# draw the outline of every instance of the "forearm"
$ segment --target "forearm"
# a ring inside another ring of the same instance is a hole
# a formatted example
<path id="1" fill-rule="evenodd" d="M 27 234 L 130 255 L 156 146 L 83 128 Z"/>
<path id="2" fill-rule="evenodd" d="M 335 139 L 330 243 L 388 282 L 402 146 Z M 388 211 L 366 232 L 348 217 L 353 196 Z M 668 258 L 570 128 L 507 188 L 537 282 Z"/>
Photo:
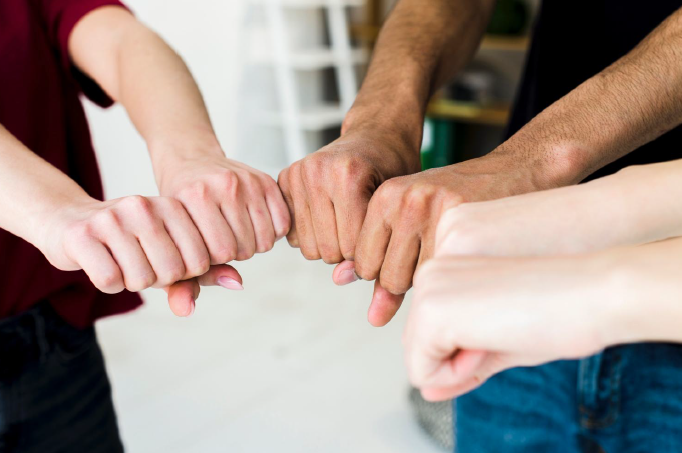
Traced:
<path id="1" fill-rule="evenodd" d="M 400 0 L 381 31 L 368 73 L 353 107 L 347 116 L 343 131 L 356 127 L 372 127 L 389 125 L 396 133 L 403 134 L 417 151 L 421 142 L 421 134 L 426 107 L 434 90 L 454 76 L 472 57 L 479 44 L 493 8 L 494 0 L 434 0 L 427 2 L 420 0 Z"/>
<path id="2" fill-rule="evenodd" d="M 654 139 L 678 125 L 682 122 L 682 67 L 680 63 L 679 48 L 682 43 L 682 11 L 678 11 L 665 21 L 631 52 L 600 73 L 585 82 L 541 113 L 495 152 L 513 154 L 522 165 L 533 166 L 543 173 L 537 176 L 544 188 L 548 188 L 577 183 L 596 170 Z"/>
<path id="3" fill-rule="evenodd" d="M 70 45 L 72 56 L 77 65 L 99 83 L 109 95 L 125 107 L 132 121 L 148 145 L 157 177 L 163 166 L 172 161 L 206 155 L 223 155 L 214 133 L 204 102 L 198 87 L 184 62 L 159 36 L 137 21 L 125 10 L 118 8 L 100 8 L 81 20 L 72 34 Z M 91 45 L 92 41 L 100 45 Z"/>
<path id="4" fill-rule="evenodd" d="M 48 232 L 50 219 L 54 214 L 76 204 L 95 202 L 76 182 L 29 150 L 0 125 L 0 197 L 0 227 L 39 247 Z"/>
<path id="5" fill-rule="evenodd" d="M 616 344 L 640 342 L 669 342 L 682 343 L 682 285 L 679 278 L 682 273 L 682 238 L 676 238 L 635 248 L 615 250 L 604 254 L 612 270 L 608 279 L 612 300 L 606 304 L 608 317 L 605 322 L 611 332 L 609 344 Z"/>

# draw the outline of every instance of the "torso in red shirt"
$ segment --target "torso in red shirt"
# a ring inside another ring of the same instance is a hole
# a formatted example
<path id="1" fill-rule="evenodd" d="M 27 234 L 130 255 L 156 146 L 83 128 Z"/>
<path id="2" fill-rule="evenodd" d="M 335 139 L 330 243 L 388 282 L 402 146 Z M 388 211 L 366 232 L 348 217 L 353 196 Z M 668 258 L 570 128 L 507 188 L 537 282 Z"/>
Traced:
<path id="1" fill-rule="evenodd" d="M 102 187 L 86 119 L 79 98 L 81 92 L 100 105 L 107 106 L 112 102 L 98 86 L 75 70 L 68 59 L 67 43 L 70 32 L 77 21 L 95 8 L 106 5 L 122 5 L 116 0 L 0 0 L 0 123 L 31 150 L 75 180 L 93 197 L 102 199 Z M 0 228 L 0 319 L 23 312 L 39 302 L 48 300 L 67 321 L 82 328 L 100 317 L 130 310 L 140 304 L 139 296 L 126 292 L 115 295 L 106 295 L 97 291 L 83 272 L 63 272 L 53 268 L 35 247 Z"/>

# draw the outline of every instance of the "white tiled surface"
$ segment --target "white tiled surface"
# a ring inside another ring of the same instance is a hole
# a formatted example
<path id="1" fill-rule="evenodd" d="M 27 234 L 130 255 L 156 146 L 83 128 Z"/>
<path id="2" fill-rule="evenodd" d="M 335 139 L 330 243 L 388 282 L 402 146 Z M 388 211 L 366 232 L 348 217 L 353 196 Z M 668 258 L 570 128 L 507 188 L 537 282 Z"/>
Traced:
<path id="1" fill-rule="evenodd" d="M 146 292 L 146 306 L 133 314 L 105 320 L 97 325 L 112 381 L 122 434 L 129 453 L 296 452 L 406 452 L 435 453 L 440 451 L 420 432 L 409 409 L 400 338 L 407 310 L 385 329 L 372 328 L 365 319 L 372 288 L 371 283 L 361 282 L 339 289 L 331 281 L 331 267 L 319 262 L 308 262 L 295 250 L 280 242 L 273 251 L 238 265 L 247 290 L 237 293 L 218 288 L 204 289 L 192 319 L 175 319 L 167 308 L 162 291 Z"/>

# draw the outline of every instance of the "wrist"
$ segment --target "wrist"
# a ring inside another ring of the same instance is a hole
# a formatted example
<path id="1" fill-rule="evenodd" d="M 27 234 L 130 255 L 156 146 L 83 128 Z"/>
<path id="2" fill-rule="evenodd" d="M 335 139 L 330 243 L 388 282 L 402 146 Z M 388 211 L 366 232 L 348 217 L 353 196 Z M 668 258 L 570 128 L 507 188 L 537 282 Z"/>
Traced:
<path id="1" fill-rule="evenodd" d="M 218 158 L 225 158 L 225 154 L 216 137 L 212 134 L 206 134 L 195 136 L 170 136 L 160 140 L 152 141 L 148 141 L 148 147 L 157 184 L 160 187 L 164 179 L 168 178 L 172 178 L 177 171 L 181 171 L 190 162 L 206 161 Z"/>
<path id="2" fill-rule="evenodd" d="M 391 137 L 408 145 L 406 151 L 418 155 L 421 147 L 426 108 L 429 99 L 416 93 L 416 90 L 407 87 L 395 86 L 391 90 L 379 89 L 364 86 L 352 107 L 345 117 L 342 127 L 342 135 L 354 131 L 364 130 L 381 132 L 387 137 Z"/>
<path id="3" fill-rule="evenodd" d="M 521 130 L 488 155 L 493 156 L 504 156 L 525 172 L 535 190 L 547 190 L 579 183 L 585 176 L 586 160 L 584 147 L 576 143 L 548 140 L 538 140 Z"/>

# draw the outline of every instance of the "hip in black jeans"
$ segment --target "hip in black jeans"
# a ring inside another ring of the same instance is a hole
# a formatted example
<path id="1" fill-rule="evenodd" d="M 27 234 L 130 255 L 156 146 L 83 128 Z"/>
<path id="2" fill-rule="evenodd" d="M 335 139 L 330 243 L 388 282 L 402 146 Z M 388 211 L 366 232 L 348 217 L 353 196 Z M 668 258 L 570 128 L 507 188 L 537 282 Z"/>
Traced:
<path id="1" fill-rule="evenodd" d="M 42 303 L 25 313 L 0 321 L 0 453 L 111 453 L 123 451 L 111 397 L 111 390 L 100 349 L 97 343 L 94 328 L 78 330 L 63 321 L 47 303 Z"/>

